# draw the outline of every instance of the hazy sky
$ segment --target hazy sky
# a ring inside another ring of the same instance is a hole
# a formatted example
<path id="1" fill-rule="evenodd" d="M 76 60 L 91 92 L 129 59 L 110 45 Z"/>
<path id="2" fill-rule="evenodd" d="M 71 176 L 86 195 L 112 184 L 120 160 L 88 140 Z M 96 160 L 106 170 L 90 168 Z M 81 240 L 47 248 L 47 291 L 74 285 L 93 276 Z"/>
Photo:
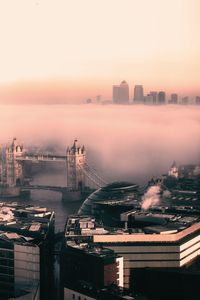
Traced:
<path id="1" fill-rule="evenodd" d="M 111 98 L 111 85 L 126 79 L 132 91 L 134 84 L 144 84 L 147 93 L 150 89 L 163 89 L 169 92 L 176 92 L 200 94 L 200 62 L 199 58 L 200 48 L 200 0 L 44 0 L 0 0 L 0 35 L 1 39 L 0 62 L 0 101 L 7 101 L 13 99 L 17 101 L 47 101 L 64 100 L 79 100 L 101 94 L 108 98 Z"/>

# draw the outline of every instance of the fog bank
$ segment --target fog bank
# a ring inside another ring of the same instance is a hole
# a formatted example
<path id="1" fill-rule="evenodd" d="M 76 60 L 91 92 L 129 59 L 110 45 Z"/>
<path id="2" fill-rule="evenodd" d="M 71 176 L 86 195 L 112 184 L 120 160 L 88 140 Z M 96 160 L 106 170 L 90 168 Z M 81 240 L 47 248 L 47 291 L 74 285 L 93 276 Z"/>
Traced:
<path id="1" fill-rule="evenodd" d="M 87 152 L 88 160 L 108 181 L 119 180 L 127 180 L 139 182 L 143 182 L 149 178 L 167 171 L 173 160 L 176 160 L 178 164 L 187 163 L 200 163 L 200 107 L 196 106 L 117 106 L 109 105 L 105 106 L 97 105 L 64 105 L 2 106 L 0 107 L 0 120 L 1 130 L 0 143 L 6 143 L 12 140 L 14 136 L 27 147 L 35 145 L 41 147 L 50 147 L 55 148 L 58 153 L 64 153 L 67 146 L 72 144 L 74 139 L 78 139 L 79 143 L 85 145 Z"/>

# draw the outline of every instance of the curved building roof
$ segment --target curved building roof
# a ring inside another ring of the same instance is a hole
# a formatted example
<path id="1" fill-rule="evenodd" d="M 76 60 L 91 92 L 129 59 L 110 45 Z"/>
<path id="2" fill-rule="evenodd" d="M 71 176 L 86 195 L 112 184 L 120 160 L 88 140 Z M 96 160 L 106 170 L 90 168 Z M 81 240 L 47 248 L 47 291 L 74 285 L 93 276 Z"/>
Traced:
<path id="1" fill-rule="evenodd" d="M 127 83 L 124 79 L 121 83 L 121 86 L 123 84 L 127 84 Z"/>
<path id="2" fill-rule="evenodd" d="M 78 212 L 79 215 L 92 215 L 94 214 L 93 207 L 94 209 L 93 204 L 96 202 L 111 201 L 115 200 L 116 201 L 126 201 L 134 199 L 136 194 L 138 193 L 138 185 L 136 184 L 131 183 L 127 182 L 113 182 L 97 190 L 90 195 L 88 197 L 83 203 L 80 208 Z"/>

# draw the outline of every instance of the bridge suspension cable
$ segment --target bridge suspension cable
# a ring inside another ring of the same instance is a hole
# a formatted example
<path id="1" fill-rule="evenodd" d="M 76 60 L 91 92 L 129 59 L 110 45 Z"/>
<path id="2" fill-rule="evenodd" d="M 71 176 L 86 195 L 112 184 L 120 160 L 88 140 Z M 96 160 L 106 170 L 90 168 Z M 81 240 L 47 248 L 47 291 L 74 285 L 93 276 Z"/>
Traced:
<path id="1" fill-rule="evenodd" d="M 82 171 L 87 178 L 98 187 L 101 187 L 106 185 L 107 183 L 104 179 L 97 174 L 95 170 L 86 163 L 82 166 L 79 166 Z"/>

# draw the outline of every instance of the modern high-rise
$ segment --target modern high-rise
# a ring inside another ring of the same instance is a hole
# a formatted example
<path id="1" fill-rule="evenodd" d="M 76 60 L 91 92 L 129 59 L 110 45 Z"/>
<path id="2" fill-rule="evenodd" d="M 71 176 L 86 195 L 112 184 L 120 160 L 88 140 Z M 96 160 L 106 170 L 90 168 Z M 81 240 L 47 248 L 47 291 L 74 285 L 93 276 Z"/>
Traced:
<path id="1" fill-rule="evenodd" d="M 120 101 L 120 86 L 118 85 L 113 85 L 113 103 L 118 104 Z"/>
<path id="2" fill-rule="evenodd" d="M 134 97 L 133 102 L 136 103 L 143 103 L 144 99 L 144 97 L 143 86 L 141 85 L 135 85 L 134 90 Z"/>
<path id="3" fill-rule="evenodd" d="M 152 95 L 149 94 L 145 96 L 144 99 L 144 104 L 149 104 L 150 105 L 154 104 L 153 100 L 154 100 Z"/>
<path id="4" fill-rule="evenodd" d="M 182 104 L 184 105 L 189 104 L 189 97 L 187 96 L 183 97 L 181 100 L 181 104 Z"/>
<path id="5" fill-rule="evenodd" d="M 157 104 L 157 99 L 158 93 L 156 91 L 152 91 L 148 94 L 151 95 L 153 98 L 153 104 Z"/>
<path id="6" fill-rule="evenodd" d="M 173 104 L 177 104 L 178 102 L 178 95 L 176 93 L 172 93 L 171 96 L 170 103 Z"/>
<path id="7" fill-rule="evenodd" d="M 166 99 L 166 95 L 164 91 L 160 91 L 158 94 L 158 104 L 165 104 Z"/>
<path id="8" fill-rule="evenodd" d="M 195 103 L 199 105 L 200 103 L 200 96 L 196 96 Z"/>
<path id="9" fill-rule="evenodd" d="M 120 85 L 114 85 L 113 88 L 113 103 L 118 104 L 128 104 L 129 102 L 129 87 L 126 81 L 124 81 L 126 80 L 122 81 Z"/>

